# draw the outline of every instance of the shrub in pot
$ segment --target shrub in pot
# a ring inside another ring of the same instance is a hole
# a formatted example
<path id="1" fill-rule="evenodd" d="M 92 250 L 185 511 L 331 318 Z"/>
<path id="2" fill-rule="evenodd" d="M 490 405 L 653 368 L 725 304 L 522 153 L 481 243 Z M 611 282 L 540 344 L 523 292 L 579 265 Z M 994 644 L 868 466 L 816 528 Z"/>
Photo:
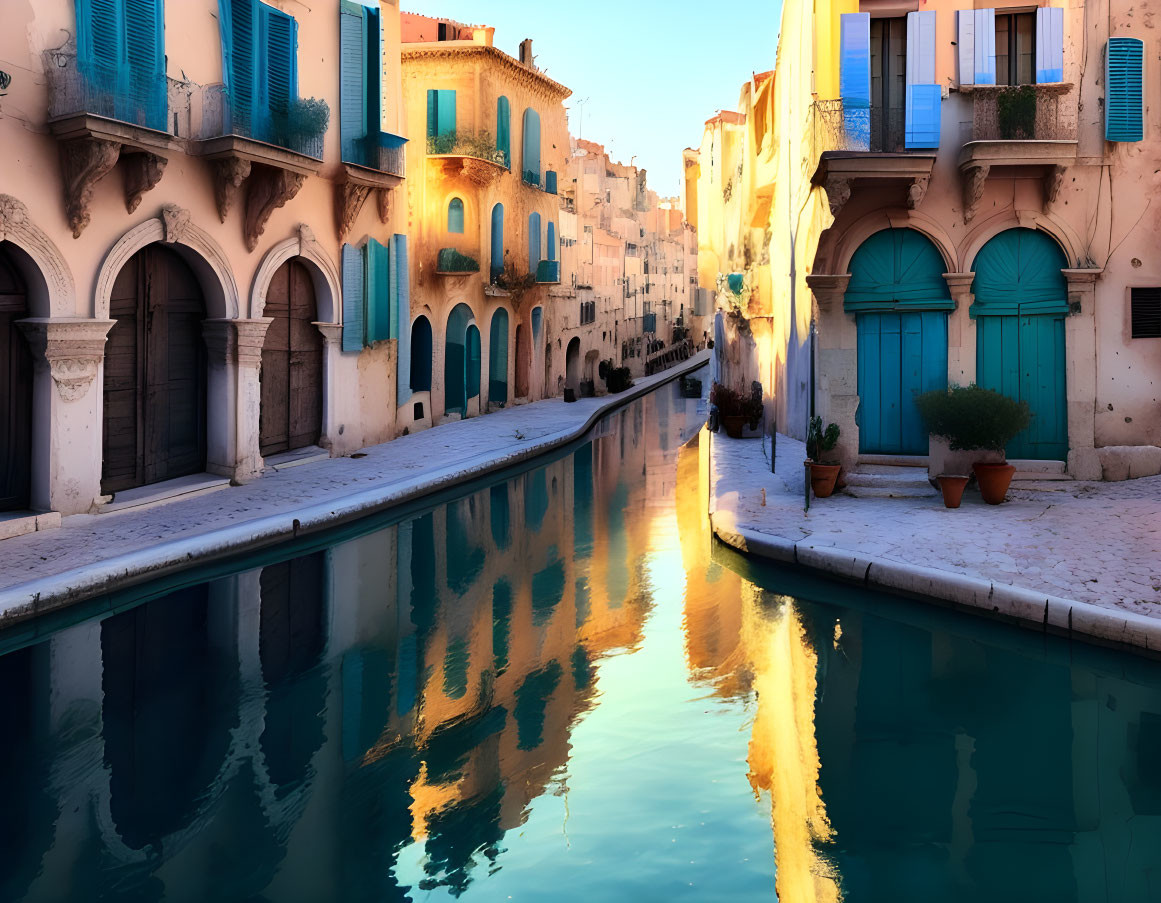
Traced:
<path id="1" fill-rule="evenodd" d="M 1032 415 L 1028 403 L 1016 401 L 1000 393 L 974 385 L 965 387 L 953 386 L 946 390 L 938 390 L 921 394 L 916 399 L 919 412 L 931 434 L 943 438 L 952 452 L 965 451 L 973 453 L 972 467 L 984 499 L 988 504 L 999 504 L 1004 500 L 1015 469 L 1004 457 L 1006 445 L 1030 423 Z"/>
<path id="2" fill-rule="evenodd" d="M 762 404 L 760 390 L 758 394 L 744 394 L 739 390 L 715 382 L 711 389 L 710 404 L 717 409 L 718 416 L 728 435 L 732 438 L 742 438 L 743 429 L 748 426 L 752 429 L 756 429 L 762 417 Z"/>
<path id="3" fill-rule="evenodd" d="M 806 442 L 807 459 L 806 464 L 813 494 L 819 498 L 827 498 L 833 493 L 841 468 L 838 463 L 827 463 L 823 460 L 824 456 L 836 447 L 840 434 L 840 428 L 834 423 L 829 424 L 824 431 L 821 417 L 816 416 L 810 420 Z"/>

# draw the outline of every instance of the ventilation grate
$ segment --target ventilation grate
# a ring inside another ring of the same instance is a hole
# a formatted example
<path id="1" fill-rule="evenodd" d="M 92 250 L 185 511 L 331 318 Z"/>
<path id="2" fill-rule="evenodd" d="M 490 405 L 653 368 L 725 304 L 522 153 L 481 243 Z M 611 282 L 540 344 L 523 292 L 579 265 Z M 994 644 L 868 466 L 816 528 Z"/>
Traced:
<path id="1" fill-rule="evenodd" d="M 1132 338 L 1161 338 L 1161 287 L 1131 288 L 1131 332 Z"/>

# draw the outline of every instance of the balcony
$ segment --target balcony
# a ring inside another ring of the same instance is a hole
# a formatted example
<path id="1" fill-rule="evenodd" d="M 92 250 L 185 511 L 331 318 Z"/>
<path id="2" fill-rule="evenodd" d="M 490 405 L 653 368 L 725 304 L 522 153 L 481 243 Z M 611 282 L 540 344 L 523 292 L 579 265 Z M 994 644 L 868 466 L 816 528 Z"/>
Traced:
<path id="1" fill-rule="evenodd" d="M 343 146 L 343 162 L 392 177 L 397 182 L 405 178 L 405 154 L 404 149 L 408 139 L 385 132 L 381 132 L 356 139 Z"/>
<path id="2" fill-rule="evenodd" d="M 555 195 L 558 194 L 558 175 L 555 171 L 547 170 L 542 173 L 530 170 L 524 170 L 522 174 L 522 180 L 524 184 L 530 187 L 537 188 L 547 193 Z"/>
<path id="3" fill-rule="evenodd" d="M 987 179 L 994 168 L 1003 167 L 1007 175 L 1018 175 L 1022 169 L 1043 178 L 1045 206 L 1055 201 L 1067 166 L 1075 162 L 1077 151 L 1077 133 L 1078 111 L 1076 91 L 1070 83 L 1014 86 L 974 86 L 969 89 L 973 107 L 971 140 L 964 144 L 958 160 L 963 179 L 965 224 L 975 217 Z"/>
<path id="4" fill-rule="evenodd" d="M 560 265 L 559 261 L 553 260 L 541 260 L 538 264 L 536 272 L 536 282 L 539 284 L 560 284 Z"/>
<path id="5" fill-rule="evenodd" d="M 440 275 L 453 276 L 461 276 L 480 272 L 480 264 L 475 258 L 463 253 L 456 248 L 448 247 L 440 250 L 437 258 L 436 273 Z"/>
<path id="6" fill-rule="evenodd" d="M 344 238 L 350 231 L 364 203 L 372 192 L 378 193 L 380 221 L 386 223 L 389 219 L 389 192 L 405 179 L 405 146 L 408 139 L 385 132 L 375 133 L 345 142 L 342 148 L 343 170 L 336 181 L 336 207 L 340 237 Z"/>
<path id="7" fill-rule="evenodd" d="M 504 151 L 497 148 L 493 137 L 487 132 L 459 131 L 442 135 L 427 137 L 427 158 L 442 167 L 445 176 L 451 177 L 464 176 L 481 187 L 488 187 L 508 171 L 507 157 Z"/>
<path id="8" fill-rule="evenodd" d="M 894 151 L 871 150 L 860 146 L 847 133 L 842 100 L 814 101 L 811 110 L 810 138 L 815 152 L 806 159 L 818 161 L 811 183 L 825 189 L 832 214 L 837 217 L 850 198 L 854 188 L 885 189 L 897 192 L 913 210 L 925 196 L 936 157 L 934 150 L 900 152 Z M 871 123 L 881 122 L 872 112 Z M 882 146 L 880 141 L 870 146 Z"/>

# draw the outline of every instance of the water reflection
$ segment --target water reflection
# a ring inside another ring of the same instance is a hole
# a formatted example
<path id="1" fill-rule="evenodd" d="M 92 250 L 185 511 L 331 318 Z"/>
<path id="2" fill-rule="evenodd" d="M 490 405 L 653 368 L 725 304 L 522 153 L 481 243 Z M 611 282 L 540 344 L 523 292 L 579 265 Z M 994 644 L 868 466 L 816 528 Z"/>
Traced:
<path id="1" fill-rule="evenodd" d="M 1161 839 L 1161 676 L 1156 665 L 1037 638 L 1028 633 L 752 566 L 710 544 L 703 512 L 709 474 L 698 436 L 699 404 L 667 388 L 603 422 L 595 440 L 565 457 L 358 538 L 294 560 L 267 562 L 67 630 L 0 658 L 0 706 L 13 743 L 0 744 L 0 899 L 506 899 L 778 899 L 811 903 L 916 899 L 1108 901 L 1161 899 L 1153 863 Z"/>

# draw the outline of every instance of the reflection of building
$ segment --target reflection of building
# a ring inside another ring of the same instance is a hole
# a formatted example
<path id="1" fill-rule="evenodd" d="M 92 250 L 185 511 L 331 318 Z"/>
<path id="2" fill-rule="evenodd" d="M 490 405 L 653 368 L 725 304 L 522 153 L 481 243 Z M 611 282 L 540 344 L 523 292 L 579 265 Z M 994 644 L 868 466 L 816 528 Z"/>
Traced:
<path id="1" fill-rule="evenodd" d="M 342 241 L 405 246 L 403 208 L 389 201 L 403 178 L 400 96 L 378 85 L 399 83 L 399 14 L 395 4 L 366 3 L 356 15 L 332 2 L 311 7 L 246 0 L 103 0 L 99 3 L 48 1 L 6 7 L 0 66 L 7 74 L 0 139 L 7 153 L 0 184 L 0 338 L 6 361 L 0 380 L 0 473 L 0 509 L 87 513 L 111 494 L 200 474 L 245 481 L 277 455 L 315 445 L 339 454 L 391 437 L 394 426 L 394 343 L 354 328 L 369 301 L 362 293 L 343 302 Z M 350 76 L 374 86 L 375 100 L 356 118 L 345 115 Z M 343 75 L 328 61 L 349 59 Z"/>
<path id="2" fill-rule="evenodd" d="M 561 282 L 558 182 L 564 170 L 569 136 L 562 102 L 571 93 L 534 66 L 530 41 L 523 42 L 518 60 L 493 46 L 493 28 L 474 28 L 405 12 L 403 19 L 403 90 L 410 128 L 417 137 L 407 149 L 413 177 L 407 185 L 412 241 L 411 310 L 401 321 L 401 360 L 407 362 L 400 386 L 400 429 L 493 410 L 518 401 L 545 397 L 543 351 L 545 335 L 554 329 L 555 311 L 547 304 L 549 288 Z"/>

